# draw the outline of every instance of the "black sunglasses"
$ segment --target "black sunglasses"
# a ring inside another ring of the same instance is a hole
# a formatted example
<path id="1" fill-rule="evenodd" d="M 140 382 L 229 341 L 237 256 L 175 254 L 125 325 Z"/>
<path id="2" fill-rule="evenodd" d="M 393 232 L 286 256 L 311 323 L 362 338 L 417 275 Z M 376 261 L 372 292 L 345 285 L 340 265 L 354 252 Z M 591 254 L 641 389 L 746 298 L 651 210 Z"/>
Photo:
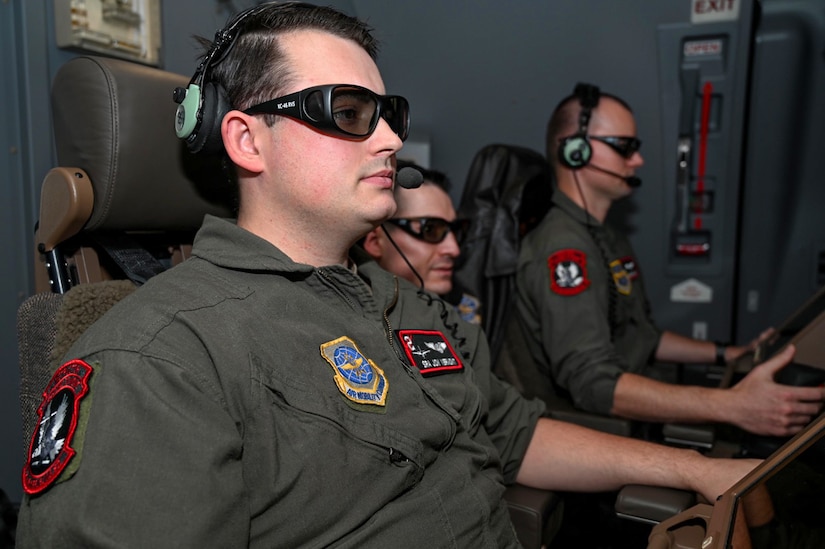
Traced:
<path id="1" fill-rule="evenodd" d="M 423 241 L 434 244 L 441 243 L 447 236 L 452 231 L 459 245 L 468 231 L 470 222 L 466 219 L 460 219 L 450 222 L 441 218 L 431 217 L 422 217 L 420 218 L 399 218 L 386 221 L 399 227 L 407 233 L 416 238 Z"/>
<path id="2" fill-rule="evenodd" d="M 312 87 L 255 105 L 243 111 L 247 114 L 269 114 L 286 116 L 300 120 L 328 134 L 348 138 L 369 136 L 375 131 L 380 118 L 384 118 L 392 129 L 403 142 L 409 134 L 409 105 L 407 100 L 400 96 L 378 95 L 370 90 L 356 85 L 331 84 Z"/>
<path id="3" fill-rule="evenodd" d="M 594 140 L 599 141 L 607 145 L 621 156 L 627 159 L 631 158 L 641 147 L 641 142 L 637 137 L 621 136 L 602 136 L 588 135 L 587 138 Z"/>

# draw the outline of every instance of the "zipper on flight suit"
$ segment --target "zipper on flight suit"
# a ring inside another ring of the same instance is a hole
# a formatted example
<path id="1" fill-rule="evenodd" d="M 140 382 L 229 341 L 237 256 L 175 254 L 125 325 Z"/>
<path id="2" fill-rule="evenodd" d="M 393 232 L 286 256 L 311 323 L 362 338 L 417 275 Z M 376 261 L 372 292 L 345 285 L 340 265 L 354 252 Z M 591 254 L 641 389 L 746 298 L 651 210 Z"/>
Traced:
<path id="1" fill-rule="evenodd" d="M 393 298 L 392 300 L 383 311 L 383 317 L 385 325 L 385 336 L 391 348 L 396 356 L 402 364 L 409 375 L 412 371 L 406 360 L 401 356 L 394 344 L 395 340 L 394 339 L 392 325 L 389 316 L 389 312 L 397 304 L 399 292 L 398 279 L 393 276 L 394 284 Z"/>
<path id="2" fill-rule="evenodd" d="M 338 287 L 328 273 L 328 269 L 322 267 L 314 269 L 325 284 L 328 287 L 341 297 L 352 309 L 357 310 L 358 308 L 354 302 L 341 290 Z"/>
<path id="3" fill-rule="evenodd" d="M 395 286 L 394 288 L 393 299 L 384 311 L 383 315 L 386 328 L 386 336 L 390 345 L 404 368 L 411 378 L 415 379 L 422 391 L 432 403 L 444 412 L 448 417 L 452 419 L 451 428 L 448 445 L 451 445 L 455 439 L 457 426 L 460 422 L 460 417 L 451 406 L 444 401 L 441 396 L 433 392 L 431 388 L 425 383 L 419 381 L 423 379 L 420 375 L 415 377 L 415 371 L 405 358 L 401 356 L 397 348 L 394 344 L 393 328 L 389 316 L 390 311 L 397 304 L 399 293 L 398 277 L 394 277 Z M 391 449 L 390 454 L 391 461 L 393 461 L 393 449 Z"/>

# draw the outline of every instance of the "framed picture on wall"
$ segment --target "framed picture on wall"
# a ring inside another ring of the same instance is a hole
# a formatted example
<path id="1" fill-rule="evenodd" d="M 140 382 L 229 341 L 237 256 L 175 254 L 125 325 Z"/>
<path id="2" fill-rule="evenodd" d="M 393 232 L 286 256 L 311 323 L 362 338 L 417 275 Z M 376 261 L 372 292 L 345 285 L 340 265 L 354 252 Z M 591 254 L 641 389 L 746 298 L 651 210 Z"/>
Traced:
<path id="1" fill-rule="evenodd" d="M 157 66 L 159 62 L 161 42 L 160 13 L 160 0 L 54 0 L 56 42 L 58 47 L 99 53 Z"/>

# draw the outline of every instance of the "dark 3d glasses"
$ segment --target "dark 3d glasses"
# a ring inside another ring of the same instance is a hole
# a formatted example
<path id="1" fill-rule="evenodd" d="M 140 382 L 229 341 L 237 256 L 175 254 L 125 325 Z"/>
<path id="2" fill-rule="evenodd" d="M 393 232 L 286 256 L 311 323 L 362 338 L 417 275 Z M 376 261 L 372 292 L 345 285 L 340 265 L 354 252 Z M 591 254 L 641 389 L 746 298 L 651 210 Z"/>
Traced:
<path id="1" fill-rule="evenodd" d="M 587 135 L 588 139 L 599 141 L 607 145 L 622 157 L 628 159 L 640 149 L 641 145 L 641 141 L 637 137 L 621 136 L 605 136 Z"/>
<path id="2" fill-rule="evenodd" d="M 407 100 L 402 96 L 378 95 L 370 90 L 356 85 L 331 84 L 312 87 L 258 104 L 245 110 L 245 114 L 269 114 L 286 116 L 302 121 L 327 134 L 347 138 L 367 137 L 375 131 L 380 118 L 384 118 L 390 127 L 403 142 L 409 135 L 409 105 Z"/>
<path id="3" fill-rule="evenodd" d="M 431 217 L 423 217 L 419 218 L 397 218 L 387 220 L 387 222 L 397 226 L 407 233 L 416 238 L 423 241 L 434 244 L 441 243 L 447 236 L 452 231 L 457 241 L 460 244 L 466 235 L 470 224 L 469 220 L 463 219 L 459 219 L 452 222 L 447 221 L 441 218 Z"/>

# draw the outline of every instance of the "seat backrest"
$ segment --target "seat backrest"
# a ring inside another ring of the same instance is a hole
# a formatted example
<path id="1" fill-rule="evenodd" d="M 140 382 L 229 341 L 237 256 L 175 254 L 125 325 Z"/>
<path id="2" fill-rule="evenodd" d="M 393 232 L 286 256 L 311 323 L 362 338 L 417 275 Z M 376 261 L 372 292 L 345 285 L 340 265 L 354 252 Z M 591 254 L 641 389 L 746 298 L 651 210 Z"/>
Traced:
<path id="1" fill-rule="evenodd" d="M 38 410 L 45 386 L 71 344 L 92 323 L 145 280 L 187 257 L 194 235 L 206 214 L 230 216 L 231 188 L 223 177 L 219 158 L 194 157 L 175 135 L 173 89 L 188 84 L 188 77 L 127 61 L 91 56 L 71 59 L 58 70 L 51 89 L 52 115 L 58 165 L 45 176 L 41 189 L 40 213 L 35 236 L 35 293 L 19 307 L 17 321 L 21 383 L 20 398 L 26 451 L 38 419 Z"/>
<path id="2" fill-rule="evenodd" d="M 515 289 L 515 275 L 520 244 L 522 237 L 539 222 L 550 208 L 552 192 L 551 167 L 539 152 L 519 146 L 500 144 L 491 144 L 481 149 L 476 155 L 471 165 L 458 209 L 459 217 L 471 219 L 472 223 L 469 232 L 462 245 L 461 256 L 455 275 L 457 283 L 466 291 L 478 297 L 482 304 L 482 324 L 489 341 L 494 361 L 500 351 Z"/>
<path id="3" fill-rule="evenodd" d="M 231 191 L 222 174 L 219 158 L 205 159 L 192 156 L 174 133 L 175 104 L 172 99 L 173 89 L 189 82 L 184 76 L 122 60 L 88 56 L 71 59 L 58 70 L 51 91 L 53 125 L 58 165 L 46 175 L 41 189 L 40 214 L 36 236 L 36 290 L 64 292 L 74 284 L 127 276 L 139 283 L 186 253 L 186 243 L 201 224 L 204 214 L 230 215 Z M 146 250 L 160 262 L 160 267 L 145 255 Z M 144 263 L 134 261 L 135 257 L 144 258 Z"/>

